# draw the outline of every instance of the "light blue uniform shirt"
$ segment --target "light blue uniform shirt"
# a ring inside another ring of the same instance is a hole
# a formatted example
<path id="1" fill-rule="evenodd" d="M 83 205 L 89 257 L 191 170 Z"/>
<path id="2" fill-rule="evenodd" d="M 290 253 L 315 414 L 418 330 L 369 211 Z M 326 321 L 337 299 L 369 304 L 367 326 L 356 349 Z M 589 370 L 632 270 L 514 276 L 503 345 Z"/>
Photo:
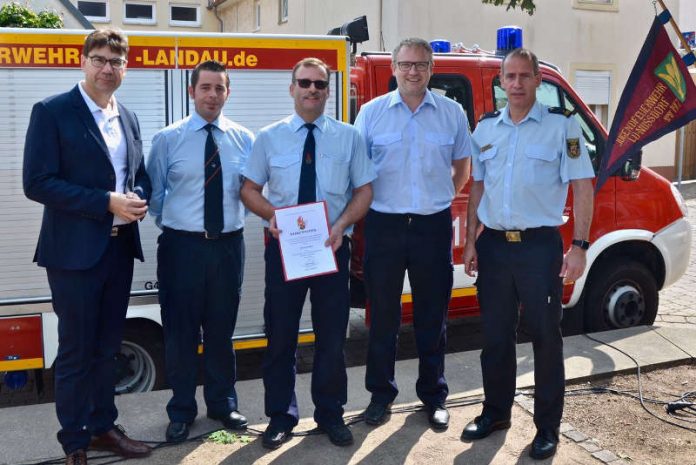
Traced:
<path id="1" fill-rule="evenodd" d="M 569 180 L 594 178 L 594 173 L 579 125 L 575 118 L 549 112 L 546 106 L 536 102 L 525 118 L 516 125 L 511 121 L 507 107 L 501 110 L 500 115 L 481 120 L 473 133 L 474 151 L 472 159 L 472 173 L 475 180 L 484 182 L 484 192 L 477 212 L 480 222 L 491 228 L 501 230 L 520 230 L 543 226 L 558 226 L 564 223 L 563 216 Z M 578 147 L 575 151 L 568 147 Z"/>
<path id="2" fill-rule="evenodd" d="M 375 177 L 373 165 L 367 156 L 364 144 L 356 128 L 323 115 L 313 123 L 317 126 L 313 131 L 316 143 L 316 201 L 326 200 L 329 222 L 333 225 L 352 198 L 352 190 L 370 183 Z M 262 129 L 258 134 L 250 157 L 242 172 L 245 177 L 261 186 L 267 184 L 267 199 L 276 208 L 296 205 L 298 201 L 299 183 L 304 146 L 308 131 L 302 118 L 294 114 Z M 352 226 L 346 229 L 346 233 L 352 232 Z"/>
<path id="3" fill-rule="evenodd" d="M 377 178 L 373 183 L 374 198 L 371 208 L 382 213 L 434 214 L 449 207 L 455 194 L 452 178 L 452 162 L 471 155 L 471 142 L 467 118 L 460 104 L 427 90 L 423 101 L 413 113 L 405 103 L 397 89 L 363 105 L 354 123 L 365 140 L 369 156 L 375 164 Z"/>
<path id="4" fill-rule="evenodd" d="M 153 215 L 158 226 L 193 232 L 204 232 L 204 170 L 205 146 L 208 132 L 203 128 L 209 123 L 195 112 L 189 116 L 161 130 L 154 136 L 149 156 L 146 162 L 146 170 L 151 180 L 152 190 L 148 211 Z M 213 123 L 213 136 L 219 148 L 223 180 L 223 209 L 224 221 L 223 232 L 230 232 L 243 228 L 245 211 L 240 199 L 241 169 L 247 159 L 252 147 L 254 137 L 252 132 L 228 119 L 221 114 Z"/>

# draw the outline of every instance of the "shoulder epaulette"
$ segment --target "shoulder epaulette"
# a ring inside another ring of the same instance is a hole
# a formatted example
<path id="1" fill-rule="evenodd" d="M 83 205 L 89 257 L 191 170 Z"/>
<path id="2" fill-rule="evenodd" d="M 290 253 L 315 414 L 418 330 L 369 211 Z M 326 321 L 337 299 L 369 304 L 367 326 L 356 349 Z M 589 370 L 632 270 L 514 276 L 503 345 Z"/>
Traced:
<path id="1" fill-rule="evenodd" d="M 496 117 L 500 115 L 500 111 L 498 110 L 495 111 L 486 113 L 485 113 L 480 116 L 479 121 L 479 122 L 485 119 L 490 118 Z"/>
<path id="2" fill-rule="evenodd" d="M 577 109 L 571 110 L 565 108 L 559 107 L 549 107 L 547 112 L 554 114 L 559 114 L 564 116 L 568 118 L 574 114 L 576 113 Z"/>

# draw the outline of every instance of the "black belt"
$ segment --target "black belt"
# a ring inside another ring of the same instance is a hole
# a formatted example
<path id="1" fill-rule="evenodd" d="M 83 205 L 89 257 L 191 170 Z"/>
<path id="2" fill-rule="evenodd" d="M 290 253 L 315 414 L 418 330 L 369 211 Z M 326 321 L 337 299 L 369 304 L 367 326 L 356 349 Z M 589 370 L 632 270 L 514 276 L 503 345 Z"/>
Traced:
<path id="1" fill-rule="evenodd" d="M 210 234 L 206 232 L 202 232 L 179 230 L 166 227 L 163 227 L 163 231 L 166 232 L 184 236 L 191 236 L 204 239 L 211 240 L 216 240 L 220 239 L 229 238 L 242 235 L 243 231 L 243 228 L 234 231 L 228 232 L 224 232 L 216 234 Z"/>
<path id="2" fill-rule="evenodd" d="M 119 224 L 121 225 L 116 225 L 112 226 L 110 236 L 113 237 L 123 236 L 132 232 L 132 225 L 130 224 Z"/>
<path id="3" fill-rule="evenodd" d="M 558 227 L 546 226 L 542 226 L 544 227 L 530 228 L 523 230 L 499 230 L 486 227 L 485 230 L 490 234 L 497 238 L 506 240 L 508 242 L 521 242 L 535 238 L 543 235 L 547 235 L 552 232 L 557 231 Z"/>

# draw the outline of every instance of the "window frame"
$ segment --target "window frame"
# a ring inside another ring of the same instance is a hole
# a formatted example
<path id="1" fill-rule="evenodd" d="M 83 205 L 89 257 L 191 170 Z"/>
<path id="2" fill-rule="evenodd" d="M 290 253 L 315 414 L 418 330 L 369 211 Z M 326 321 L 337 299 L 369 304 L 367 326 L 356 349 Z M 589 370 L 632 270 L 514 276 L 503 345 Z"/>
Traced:
<path id="1" fill-rule="evenodd" d="M 278 24 L 288 23 L 289 11 L 289 0 L 278 0 Z"/>
<path id="2" fill-rule="evenodd" d="M 144 1 L 137 1 L 127 0 L 123 2 L 123 15 L 122 20 L 123 24 L 153 25 L 157 25 L 157 7 L 156 3 L 152 2 Z M 130 5 L 151 6 L 152 10 L 152 15 L 151 19 L 137 18 L 129 18 L 126 16 L 127 6 Z"/>
<path id="3" fill-rule="evenodd" d="M 102 16 L 92 16 L 84 14 L 83 12 L 79 10 L 79 6 L 80 0 L 76 0 L 76 8 L 84 15 L 86 19 L 92 22 L 101 23 L 106 23 L 110 22 L 110 6 L 108 0 L 83 0 L 83 3 L 88 3 L 105 4 L 105 16 L 101 17 Z"/>
<path id="4" fill-rule="evenodd" d="M 619 0 L 573 0 L 573 8 L 576 9 L 593 10 L 602 11 L 619 12 Z"/>
<path id="5" fill-rule="evenodd" d="M 201 14 L 200 5 L 191 4 L 187 4 L 169 3 L 169 25 L 177 27 L 201 27 Z M 177 20 L 173 19 L 173 8 L 190 8 L 196 10 L 196 20 L 194 21 Z"/>
<path id="6" fill-rule="evenodd" d="M 261 28 L 261 4 L 260 0 L 254 0 L 253 6 L 254 8 L 253 12 L 254 14 L 254 27 L 253 31 L 255 32 L 260 30 Z"/>

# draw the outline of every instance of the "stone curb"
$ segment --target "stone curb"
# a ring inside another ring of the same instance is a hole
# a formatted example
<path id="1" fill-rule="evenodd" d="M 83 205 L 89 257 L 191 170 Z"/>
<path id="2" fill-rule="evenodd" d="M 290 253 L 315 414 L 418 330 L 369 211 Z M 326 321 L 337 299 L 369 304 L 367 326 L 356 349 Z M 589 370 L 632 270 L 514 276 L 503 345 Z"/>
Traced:
<path id="1" fill-rule="evenodd" d="M 589 453 L 593 457 L 603 463 L 609 465 L 629 465 L 629 463 L 611 451 L 602 448 L 598 441 L 594 438 L 592 438 L 578 430 L 568 422 L 562 422 L 559 429 L 560 434 L 571 440 Z M 522 394 L 518 394 L 515 398 L 515 402 L 526 411 L 532 415 L 534 411 L 533 407 L 534 401 L 532 397 Z"/>

